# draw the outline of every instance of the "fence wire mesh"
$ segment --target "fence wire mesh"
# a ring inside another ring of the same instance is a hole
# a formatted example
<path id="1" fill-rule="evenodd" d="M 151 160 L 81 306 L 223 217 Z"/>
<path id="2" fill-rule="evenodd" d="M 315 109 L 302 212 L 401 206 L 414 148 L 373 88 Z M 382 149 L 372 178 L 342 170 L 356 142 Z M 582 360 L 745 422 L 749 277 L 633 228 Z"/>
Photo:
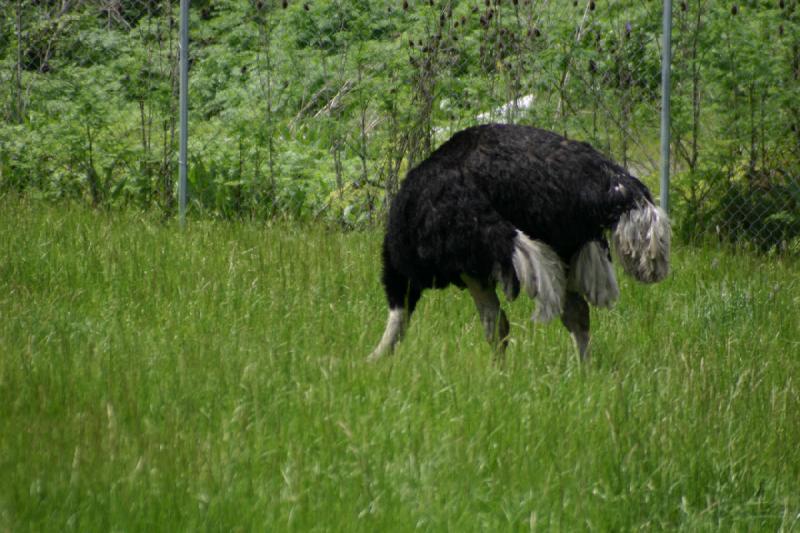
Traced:
<path id="1" fill-rule="evenodd" d="M 672 188 L 679 197 L 681 208 L 678 213 L 681 233 L 690 238 L 710 237 L 763 250 L 788 250 L 800 253 L 800 25 L 800 12 L 797 1 L 779 0 L 772 2 L 715 2 L 696 0 L 681 3 L 676 15 L 674 58 L 675 82 L 673 86 L 673 150 L 677 172 Z"/>
<path id="2" fill-rule="evenodd" d="M 130 200 L 145 206 L 157 205 L 167 208 L 172 204 L 172 177 L 174 173 L 177 119 L 177 31 L 175 7 L 169 2 L 144 1 L 122 2 L 101 0 L 23 1 L 2 1 L 2 81 L 5 91 L 2 109 L 5 121 L 2 138 L 4 149 L 0 167 L 4 189 L 31 189 L 50 198 L 85 197 L 95 206 Z"/>
<path id="3" fill-rule="evenodd" d="M 511 121 L 536 125 L 590 142 L 657 189 L 660 89 L 661 2 L 643 0 L 466 0 L 199 0 L 191 4 L 189 185 L 192 210 L 223 216 L 281 216 L 322 218 L 350 227 L 379 220 L 405 171 L 461 127 L 491 121 Z M 178 3 L 162 0 L 0 0 L 0 111 L 2 115 L 0 174 L 3 190 L 25 190 L 52 198 L 81 197 L 97 205 L 133 203 L 172 212 L 177 175 L 178 59 Z M 688 0 L 675 3 L 673 42 L 673 197 L 677 231 L 691 240 L 707 237 L 769 249 L 800 249 L 800 11 L 797 0 L 754 1 Z"/>

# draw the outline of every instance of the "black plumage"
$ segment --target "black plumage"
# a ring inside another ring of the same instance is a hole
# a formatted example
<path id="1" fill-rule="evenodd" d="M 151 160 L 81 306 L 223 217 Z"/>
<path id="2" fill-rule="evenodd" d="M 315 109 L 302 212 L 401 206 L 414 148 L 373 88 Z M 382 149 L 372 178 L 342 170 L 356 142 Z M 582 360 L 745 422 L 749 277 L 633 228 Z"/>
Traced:
<path id="1" fill-rule="evenodd" d="M 549 246 L 561 260 L 566 271 L 578 252 L 589 242 L 598 242 L 607 250 L 606 233 L 614 228 L 623 214 L 653 203 L 652 196 L 643 183 L 586 143 L 570 140 L 552 132 L 520 125 L 493 124 L 474 127 L 458 132 L 425 160 L 409 172 L 391 206 L 383 248 L 383 281 L 390 309 L 403 308 L 409 316 L 424 289 L 445 287 L 451 284 L 464 288 L 470 279 L 493 291 L 494 282 L 504 282 L 507 294 L 512 298 L 516 296 L 522 283 L 513 261 L 518 230 L 534 241 Z"/>

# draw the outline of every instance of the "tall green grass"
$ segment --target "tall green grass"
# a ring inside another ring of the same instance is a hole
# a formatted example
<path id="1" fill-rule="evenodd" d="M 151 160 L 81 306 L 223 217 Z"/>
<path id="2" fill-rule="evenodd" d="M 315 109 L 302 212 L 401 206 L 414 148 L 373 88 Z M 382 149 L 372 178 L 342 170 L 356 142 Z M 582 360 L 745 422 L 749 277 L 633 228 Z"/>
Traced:
<path id="1" fill-rule="evenodd" d="M 593 312 L 593 360 L 581 366 L 561 325 L 531 325 L 532 302 L 520 300 L 507 306 L 514 336 L 503 365 L 495 364 L 468 295 L 454 289 L 425 293 L 407 337 L 393 357 L 374 365 L 364 361 L 383 331 L 386 310 L 379 281 L 379 232 L 341 234 L 317 226 L 191 221 L 185 230 L 138 213 L 106 213 L 6 198 L 0 207 L 0 531 L 277 530 L 404 531 L 413 529 L 470 531 L 577 530 L 800 530 L 800 282 L 797 263 L 677 246 L 672 275 L 660 285 L 644 287 L 621 276 L 622 297 L 614 310 Z"/>

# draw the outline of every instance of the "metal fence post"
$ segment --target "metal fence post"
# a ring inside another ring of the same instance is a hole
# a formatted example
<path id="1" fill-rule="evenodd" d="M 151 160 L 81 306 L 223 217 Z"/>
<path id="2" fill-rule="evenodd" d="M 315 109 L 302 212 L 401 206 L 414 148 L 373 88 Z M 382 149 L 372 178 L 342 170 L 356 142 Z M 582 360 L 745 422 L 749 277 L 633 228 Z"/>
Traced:
<path id="1" fill-rule="evenodd" d="M 662 77 L 661 143 L 661 169 L 660 192 L 660 202 L 661 208 L 668 213 L 669 207 L 670 158 L 670 93 L 671 85 L 670 81 L 671 61 L 672 1 L 664 0 L 663 6 Z"/>
<path id="2" fill-rule="evenodd" d="M 187 174 L 188 140 L 188 33 L 189 11 L 189 0 L 180 0 L 180 24 L 179 93 L 179 120 L 180 124 L 179 145 L 179 218 L 182 227 L 185 223 L 187 196 Z"/>

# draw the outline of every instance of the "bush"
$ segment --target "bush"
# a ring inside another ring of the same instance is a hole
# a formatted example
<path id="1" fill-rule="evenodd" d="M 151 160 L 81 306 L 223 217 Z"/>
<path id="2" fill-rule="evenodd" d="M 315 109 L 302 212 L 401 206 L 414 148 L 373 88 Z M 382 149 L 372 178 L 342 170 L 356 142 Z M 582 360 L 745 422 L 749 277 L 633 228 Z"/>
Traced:
<path id="1" fill-rule="evenodd" d="M 773 169 L 750 169 L 727 173 L 721 170 L 701 170 L 677 178 L 678 188 L 684 199 L 679 208 L 679 234 L 688 240 L 696 240 L 710 229 L 721 240 L 738 245 L 749 245 L 763 252 L 795 249 L 800 239 L 800 172 L 796 169 L 790 172 Z"/>

